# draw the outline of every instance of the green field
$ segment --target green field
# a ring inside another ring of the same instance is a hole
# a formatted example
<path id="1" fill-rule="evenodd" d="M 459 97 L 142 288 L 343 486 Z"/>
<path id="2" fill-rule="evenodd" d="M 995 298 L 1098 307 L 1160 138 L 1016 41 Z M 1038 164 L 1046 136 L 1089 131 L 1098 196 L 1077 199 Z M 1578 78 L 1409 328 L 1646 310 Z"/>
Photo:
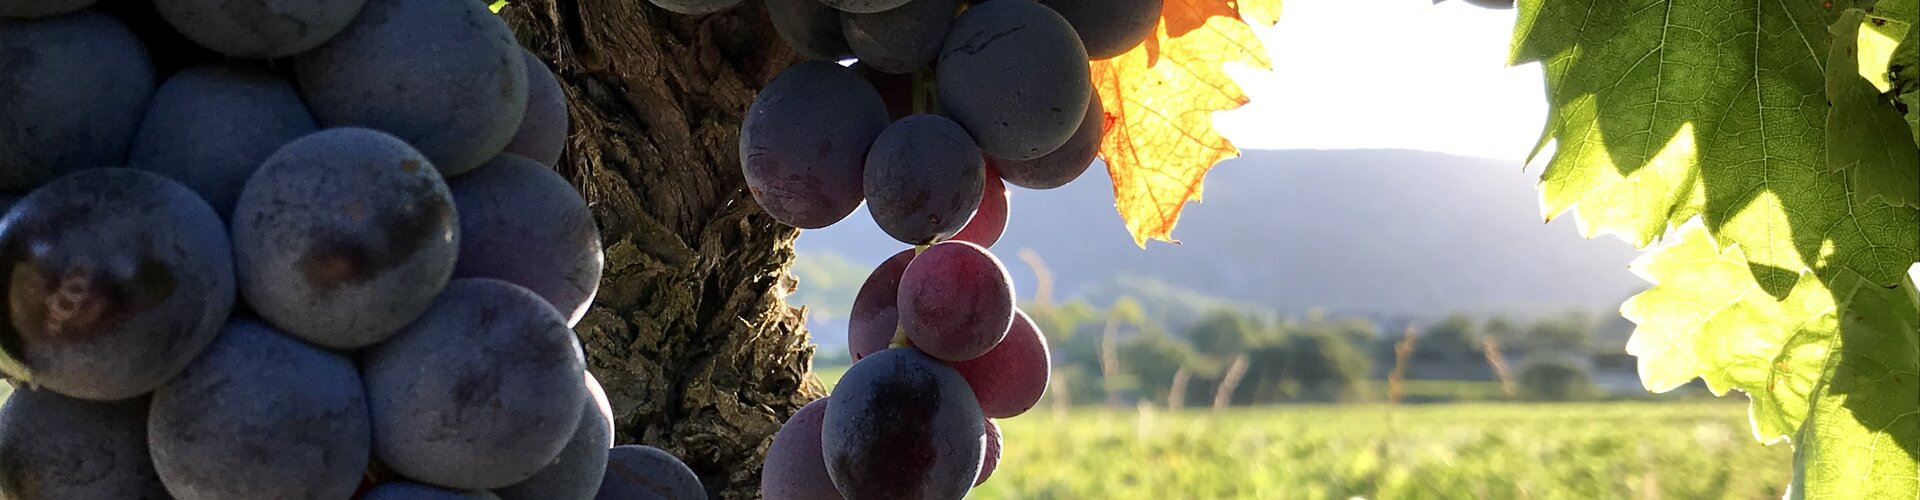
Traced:
<path id="1" fill-rule="evenodd" d="M 1237 409 L 1222 413 L 1076 409 L 1058 418 L 1044 407 L 1019 418 L 1002 421 L 1007 447 L 1000 470 L 974 496 L 992 499 L 1201 499 L 1234 498 L 1332 499 L 1361 498 L 1621 499 L 1780 498 L 1790 475 L 1791 451 L 1785 446 L 1764 447 L 1751 439 L 1743 405 L 1731 400 L 1701 403 L 1477 404 L 1401 406 L 1299 406 Z"/>

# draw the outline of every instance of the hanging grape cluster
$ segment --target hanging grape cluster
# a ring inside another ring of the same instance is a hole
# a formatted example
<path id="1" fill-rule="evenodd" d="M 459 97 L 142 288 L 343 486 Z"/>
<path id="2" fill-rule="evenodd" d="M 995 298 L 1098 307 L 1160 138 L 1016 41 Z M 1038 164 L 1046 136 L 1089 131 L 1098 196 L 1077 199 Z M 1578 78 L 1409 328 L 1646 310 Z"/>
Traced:
<path id="1" fill-rule="evenodd" d="M 878 265 L 858 292 L 850 315 L 849 344 L 855 363 L 829 397 L 804 406 L 780 430 L 769 449 L 761 490 L 768 499 L 959 499 L 991 476 L 1002 445 L 994 419 L 1016 417 L 1036 405 L 1048 387 L 1051 366 L 1045 338 L 1017 306 L 1010 275 L 990 249 L 1009 221 L 1006 183 L 1035 190 L 1059 187 L 1079 177 L 1095 160 L 1107 118 L 1092 86 L 1089 63 L 1131 51 L 1159 26 L 1160 0 L 765 0 L 770 21 L 789 46 L 811 60 L 788 67 L 763 89 L 750 108 L 740 132 L 740 156 L 746 182 L 759 205 L 781 223 L 812 230 L 840 223 L 864 203 L 879 229 L 909 247 Z M 686 14 L 710 14 L 735 5 L 739 0 L 652 0 L 659 7 Z"/>
<path id="2" fill-rule="evenodd" d="M 475 0 L 112 0 L 0 0 L 0 194 L 0 269 L 5 269 L 5 321 L 0 323 L 0 371 L 19 388 L 0 410 L 0 498 L 19 500 L 130 499 L 562 499 L 705 498 L 698 479 L 684 464 L 655 448 L 613 445 L 612 413 L 571 330 L 594 297 L 603 265 L 598 231 L 586 203 L 554 169 L 567 140 L 566 98 L 552 71 L 518 45 L 504 22 Z"/>

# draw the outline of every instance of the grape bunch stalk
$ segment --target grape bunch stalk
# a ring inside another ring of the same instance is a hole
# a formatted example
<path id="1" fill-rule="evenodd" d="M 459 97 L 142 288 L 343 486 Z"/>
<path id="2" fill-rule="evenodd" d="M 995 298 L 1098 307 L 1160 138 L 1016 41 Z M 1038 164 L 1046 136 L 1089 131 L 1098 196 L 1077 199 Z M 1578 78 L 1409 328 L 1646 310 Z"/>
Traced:
<path id="1" fill-rule="evenodd" d="M 1160 23 L 1161 0 L 765 0 L 771 23 L 792 49 L 810 60 L 787 67 L 759 93 L 741 126 L 739 148 L 744 177 L 756 202 L 779 222 L 808 230 L 835 225 L 864 203 L 879 229 L 909 247 L 879 264 L 856 294 L 847 338 L 855 363 L 829 397 L 807 404 L 786 422 L 769 447 L 760 490 L 768 499 L 954 499 L 989 479 L 1003 445 L 994 419 L 1017 417 L 1032 408 L 1046 392 L 1051 368 L 1047 342 L 1030 318 L 1019 310 L 1008 270 L 990 250 L 1008 222 L 1007 184 L 1032 189 L 1057 188 L 1079 177 L 1094 162 L 1108 120 L 1091 80 L 1090 62 L 1123 54 L 1142 44 Z M 719 12 L 741 0 L 652 0 L 659 7 L 692 16 Z"/>
<path id="2" fill-rule="evenodd" d="M 569 129 L 564 91 L 547 65 L 518 45 L 505 22 L 474 0 L 4 0 L 0 5 L 0 254 L 6 319 L 0 322 L 0 373 L 20 388 L 0 408 L 0 500 L 126 499 L 701 499 L 707 496 L 695 472 L 662 449 L 615 445 L 613 413 L 571 329 L 594 299 L 604 264 L 598 227 L 585 201 L 553 167 L 562 157 Z"/>

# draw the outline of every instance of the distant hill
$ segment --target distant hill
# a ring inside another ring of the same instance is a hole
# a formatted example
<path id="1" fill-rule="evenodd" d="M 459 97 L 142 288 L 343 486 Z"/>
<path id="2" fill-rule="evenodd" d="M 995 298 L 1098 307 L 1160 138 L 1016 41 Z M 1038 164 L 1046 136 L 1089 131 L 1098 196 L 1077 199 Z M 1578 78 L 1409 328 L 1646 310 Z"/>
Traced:
<path id="1" fill-rule="evenodd" d="M 1147 279 L 1285 313 L 1321 307 L 1333 313 L 1388 317 L 1430 317 L 1456 311 L 1528 314 L 1569 309 L 1611 310 L 1646 285 L 1626 269 L 1637 251 L 1613 238 L 1591 241 L 1579 237 L 1571 220 L 1542 224 L 1532 172 L 1522 172 L 1518 163 L 1407 150 L 1296 151 L 1254 151 L 1216 167 L 1205 181 L 1205 202 L 1189 205 L 1174 234 L 1183 244 L 1150 243 L 1145 251 L 1135 247 L 1114 210 L 1110 185 L 1101 165 L 1070 185 L 1050 191 L 1015 190 L 1011 199 L 1012 223 L 995 250 L 1007 262 L 1022 295 L 1032 292 L 1033 272 L 1015 256 L 1018 249 L 1029 248 L 1041 255 L 1056 277 L 1056 298 L 1083 296 L 1103 306 L 1118 278 Z M 830 229 L 804 232 L 798 245 L 802 261 L 831 261 L 830 268 L 845 269 L 842 259 L 867 269 L 905 246 L 882 234 L 863 210 Z M 834 280 L 832 288 L 857 287 L 862 276 Z"/>

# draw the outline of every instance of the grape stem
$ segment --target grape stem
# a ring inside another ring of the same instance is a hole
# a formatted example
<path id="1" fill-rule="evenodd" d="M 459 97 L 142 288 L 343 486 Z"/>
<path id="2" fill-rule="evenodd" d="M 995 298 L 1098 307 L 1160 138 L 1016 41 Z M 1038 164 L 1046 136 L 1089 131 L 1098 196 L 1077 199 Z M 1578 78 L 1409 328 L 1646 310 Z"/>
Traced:
<path id="1" fill-rule="evenodd" d="M 934 83 L 930 69 L 923 68 L 914 72 L 912 85 L 913 103 L 913 113 L 918 114 L 938 113 L 938 105 L 934 91 Z"/>

